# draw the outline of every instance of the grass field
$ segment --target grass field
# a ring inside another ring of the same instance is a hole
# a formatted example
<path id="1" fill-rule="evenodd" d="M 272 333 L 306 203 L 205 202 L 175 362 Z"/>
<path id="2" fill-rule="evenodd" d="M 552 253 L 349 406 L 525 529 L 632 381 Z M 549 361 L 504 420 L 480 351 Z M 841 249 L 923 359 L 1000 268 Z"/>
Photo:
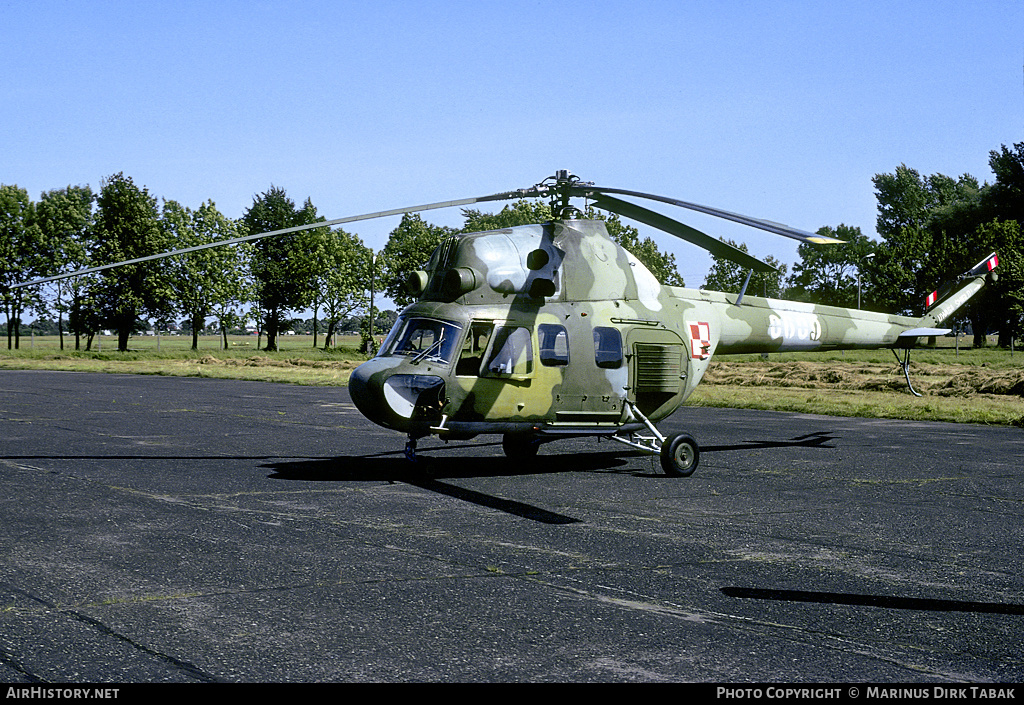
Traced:
<path id="1" fill-rule="evenodd" d="M 311 336 L 280 336 L 278 352 L 257 349 L 257 336 L 229 336 L 226 351 L 219 336 L 200 336 L 198 350 L 191 350 L 192 336 L 132 336 L 127 353 L 117 353 L 117 336 L 102 336 L 94 340 L 92 352 L 74 350 L 74 340 L 66 338 L 63 351 L 56 335 L 22 339 L 20 350 L 0 350 L 0 369 L 40 369 L 223 378 L 311 385 L 346 385 L 351 370 L 367 358 L 358 352 L 359 336 L 337 336 L 337 348 L 322 350 L 323 336 L 318 339 L 320 347 L 313 349 Z"/>
<path id="2" fill-rule="evenodd" d="M 1024 426 L 1024 353 L 988 348 L 980 350 L 939 348 L 913 350 L 911 358 L 911 380 L 920 397 L 911 394 L 900 366 L 889 350 L 756 356 L 738 356 L 713 360 L 702 384 L 687 404 L 787 411 L 833 415 Z"/>
<path id="3" fill-rule="evenodd" d="M 714 358 L 702 384 L 686 404 L 693 406 L 722 406 L 849 416 L 945 421 L 1024 426 L 1024 353 L 991 348 L 954 350 L 952 338 L 940 339 L 940 347 L 915 350 L 912 355 L 912 381 L 922 397 L 910 395 L 901 370 L 889 350 L 826 353 L 751 355 Z M 338 347 L 325 351 L 312 346 L 312 336 L 281 336 L 277 353 L 258 350 L 256 336 L 230 336 L 228 349 L 223 349 L 219 336 L 201 336 L 198 351 L 191 351 L 191 336 L 133 336 L 128 353 L 118 353 L 114 336 L 95 341 L 93 352 L 75 351 L 73 339 L 66 339 L 63 351 L 56 336 L 22 338 L 20 350 L 0 350 L 0 369 L 36 369 L 223 378 L 309 385 L 346 385 L 350 371 L 366 358 L 358 352 L 359 336 L 337 336 Z"/>

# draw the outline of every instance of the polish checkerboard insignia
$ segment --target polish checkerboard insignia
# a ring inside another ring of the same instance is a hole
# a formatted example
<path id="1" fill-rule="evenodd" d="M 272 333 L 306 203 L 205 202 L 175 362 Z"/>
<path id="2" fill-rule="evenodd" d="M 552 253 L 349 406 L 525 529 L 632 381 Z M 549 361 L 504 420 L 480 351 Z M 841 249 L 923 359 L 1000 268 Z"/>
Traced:
<path id="1" fill-rule="evenodd" d="M 687 321 L 687 326 L 689 333 L 691 344 L 691 357 L 695 359 L 707 360 L 710 356 L 711 339 L 710 341 L 710 325 L 706 322 L 691 322 Z"/>

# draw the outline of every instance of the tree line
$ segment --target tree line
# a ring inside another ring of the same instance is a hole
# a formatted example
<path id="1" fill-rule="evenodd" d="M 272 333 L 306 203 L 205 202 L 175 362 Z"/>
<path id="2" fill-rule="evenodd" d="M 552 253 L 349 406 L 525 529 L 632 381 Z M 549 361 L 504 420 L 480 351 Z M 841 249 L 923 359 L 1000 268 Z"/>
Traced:
<path id="1" fill-rule="evenodd" d="M 243 236 L 326 221 L 308 198 L 300 207 L 276 185 L 257 195 L 240 219 L 223 215 L 210 200 L 193 209 L 172 200 L 159 200 L 122 173 L 103 179 L 98 193 L 86 185 L 47 190 L 36 202 L 20 187 L 0 184 L 0 296 L 7 319 L 8 348 L 18 348 L 22 317 L 30 312 L 57 320 L 62 349 L 65 332 L 88 349 L 97 330 L 116 330 L 119 350 L 127 350 L 129 338 L 151 319 L 166 330 L 177 316 L 187 319 L 195 348 L 208 319 L 215 319 L 223 335 L 249 320 L 266 336 L 265 349 L 276 351 L 278 336 L 292 325 L 291 313 L 312 309 L 313 346 L 323 332 L 325 346 L 341 322 L 360 315 L 364 340 L 372 341 L 370 321 L 386 321 L 370 302 L 376 292 L 403 306 L 411 301 L 403 285 L 408 274 L 424 265 L 440 242 L 451 235 L 551 220 L 550 206 L 540 201 L 518 201 L 493 214 L 465 208 L 463 228 L 432 225 L 417 214 L 405 214 L 380 253 L 374 253 L 357 235 L 326 226 L 117 268 L 34 287 L 10 289 L 15 283 Z M 800 245 L 793 269 L 769 257 L 777 273 L 754 273 L 747 285 L 750 294 L 913 315 L 921 314 L 926 295 L 995 250 L 1000 256 L 999 278 L 967 311 L 978 345 L 984 344 L 984 333 L 995 331 L 1006 346 L 1024 321 L 1024 246 L 1020 224 L 1024 219 L 1024 142 L 989 153 L 995 183 L 979 184 L 974 177 L 923 176 L 905 165 L 873 179 L 878 203 L 877 242 L 850 225 L 824 226 L 817 232 L 847 241 L 843 246 Z M 664 285 L 684 286 L 673 256 L 615 216 L 588 209 L 584 216 L 604 219 L 611 237 L 641 260 Z M 737 292 L 748 276 L 737 264 L 716 258 L 703 287 Z"/>
<path id="2" fill-rule="evenodd" d="M 122 173 L 104 179 L 97 193 L 88 186 L 74 186 L 46 191 L 36 203 L 18 186 L 0 185 L 0 294 L 7 319 L 8 348 L 18 347 L 21 322 L 26 311 L 57 319 L 63 349 L 65 331 L 88 349 L 97 330 L 114 329 L 118 336 L 118 350 L 127 350 L 129 337 L 153 318 L 165 330 L 177 316 L 185 316 L 193 333 L 193 348 L 208 319 L 215 318 L 226 339 L 227 330 L 243 325 L 248 317 L 267 335 L 267 348 L 274 351 L 288 311 L 312 307 L 325 312 L 326 331 L 365 304 L 359 286 L 369 268 L 369 251 L 355 235 L 326 227 L 255 242 L 206 249 L 169 258 L 130 265 L 32 287 L 10 289 L 11 284 L 261 232 L 323 221 L 310 201 L 298 208 L 282 189 L 274 187 L 254 198 L 253 204 L 239 220 L 223 215 L 211 200 L 194 209 L 172 200 L 158 200 Z"/>

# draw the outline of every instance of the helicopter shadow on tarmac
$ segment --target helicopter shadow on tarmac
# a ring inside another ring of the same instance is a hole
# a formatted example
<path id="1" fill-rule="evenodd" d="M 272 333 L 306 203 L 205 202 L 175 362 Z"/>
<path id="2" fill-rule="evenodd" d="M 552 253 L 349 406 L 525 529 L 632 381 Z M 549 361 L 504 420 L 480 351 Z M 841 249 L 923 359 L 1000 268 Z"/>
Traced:
<path id="1" fill-rule="evenodd" d="M 839 437 L 828 431 L 819 431 L 785 440 L 761 441 L 749 440 L 738 444 L 726 445 L 710 445 L 701 447 L 701 453 L 708 453 L 730 451 L 790 448 L 823 448 L 828 449 L 837 447 L 831 442 Z"/>
<path id="2" fill-rule="evenodd" d="M 579 520 L 523 503 L 490 495 L 445 482 L 462 478 L 537 475 L 567 472 L 627 473 L 637 477 L 662 478 L 677 482 L 679 478 L 672 478 L 655 471 L 651 464 L 642 461 L 649 456 L 633 450 L 617 448 L 609 451 L 600 451 L 542 454 L 530 459 L 528 463 L 495 456 L 444 456 L 445 447 L 423 449 L 415 463 L 408 462 L 402 451 L 387 451 L 378 453 L 275 461 L 263 466 L 271 470 L 270 479 L 313 482 L 386 482 L 392 484 L 400 482 L 472 503 L 544 523 L 557 524 L 578 524 Z M 708 446 L 702 450 L 709 453 L 776 448 L 833 448 L 834 435 L 829 432 L 817 432 L 783 441 L 748 441 L 732 445 Z M 473 447 L 483 449 L 501 444 L 497 443 L 476 443 Z"/>
<path id="3" fill-rule="evenodd" d="M 465 457 L 438 457 L 433 451 L 444 451 L 443 446 L 418 453 L 416 463 L 409 462 L 401 450 L 362 455 L 345 455 L 326 458 L 276 461 L 263 466 L 272 470 L 271 479 L 313 482 L 371 482 L 402 483 L 546 524 L 574 524 L 580 520 L 520 502 L 498 497 L 445 482 L 462 478 L 537 475 L 571 472 L 628 472 L 644 476 L 630 460 L 643 455 L 629 449 L 621 450 L 565 454 L 537 455 L 527 463 L 494 456 Z M 474 446 L 481 447 L 501 444 L 481 443 Z"/>
<path id="4" fill-rule="evenodd" d="M 908 610 L 943 612 L 965 612 L 1012 615 L 1024 615 L 1024 605 L 1013 603 L 1002 603 L 911 597 L 895 595 L 881 595 L 775 589 L 728 586 L 719 589 L 724 595 L 739 599 L 761 600 L 796 603 L 802 602 Z"/>
<path id="5" fill-rule="evenodd" d="M 361 481 L 408 482 L 426 477 L 455 479 L 460 478 L 533 475 L 567 472 L 606 472 L 627 473 L 640 477 L 667 477 L 642 465 L 638 466 L 635 460 L 651 457 L 644 453 L 626 448 L 616 447 L 612 450 L 555 452 L 535 456 L 526 463 L 500 456 L 482 455 L 478 456 L 448 455 L 446 446 L 418 450 L 416 462 L 409 462 L 400 449 L 376 453 L 276 461 L 264 466 L 272 470 L 271 479 L 325 482 Z M 711 453 L 782 448 L 836 448 L 833 442 L 838 437 L 830 431 L 819 431 L 786 440 L 751 440 L 729 445 L 709 445 L 701 448 L 701 453 Z M 498 441 L 460 445 L 461 449 L 486 449 L 501 445 Z"/>

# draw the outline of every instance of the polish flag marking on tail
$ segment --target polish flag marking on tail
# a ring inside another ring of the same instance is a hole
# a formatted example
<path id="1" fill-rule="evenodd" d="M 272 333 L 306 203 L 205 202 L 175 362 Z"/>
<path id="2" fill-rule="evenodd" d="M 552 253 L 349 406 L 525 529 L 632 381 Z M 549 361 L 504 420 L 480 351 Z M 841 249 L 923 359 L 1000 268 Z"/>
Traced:
<path id="1" fill-rule="evenodd" d="M 998 267 L 999 261 L 997 253 L 992 253 L 987 258 L 980 262 L 968 271 L 961 275 L 960 280 L 972 277 L 984 276 L 987 272 L 991 272 Z M 940 297 L 944 299 L 949 291 L 952 289 L 953 284 L 948 284 L 936 291 L 934 291 L 926 297 L 926 309 L 934 305 Z"/>
<path id="2" fill-rule="evenodd" d="M 694 359 L 706 359 L 710 357 L 709 351 L 710 345 L 710 325 L 706 322 L 692 322 L 688 321 L 687 324 L 690 333 L 691 349 L 691 357 Z"/>
<path id="3" fill-rule="evenodd" d="M 997 253 L 993 253 L 967 273 L 969 275 L 976 276 L 982 274 L 987 271 L 990 272 L 998 266 L 999 262 Z"/>

